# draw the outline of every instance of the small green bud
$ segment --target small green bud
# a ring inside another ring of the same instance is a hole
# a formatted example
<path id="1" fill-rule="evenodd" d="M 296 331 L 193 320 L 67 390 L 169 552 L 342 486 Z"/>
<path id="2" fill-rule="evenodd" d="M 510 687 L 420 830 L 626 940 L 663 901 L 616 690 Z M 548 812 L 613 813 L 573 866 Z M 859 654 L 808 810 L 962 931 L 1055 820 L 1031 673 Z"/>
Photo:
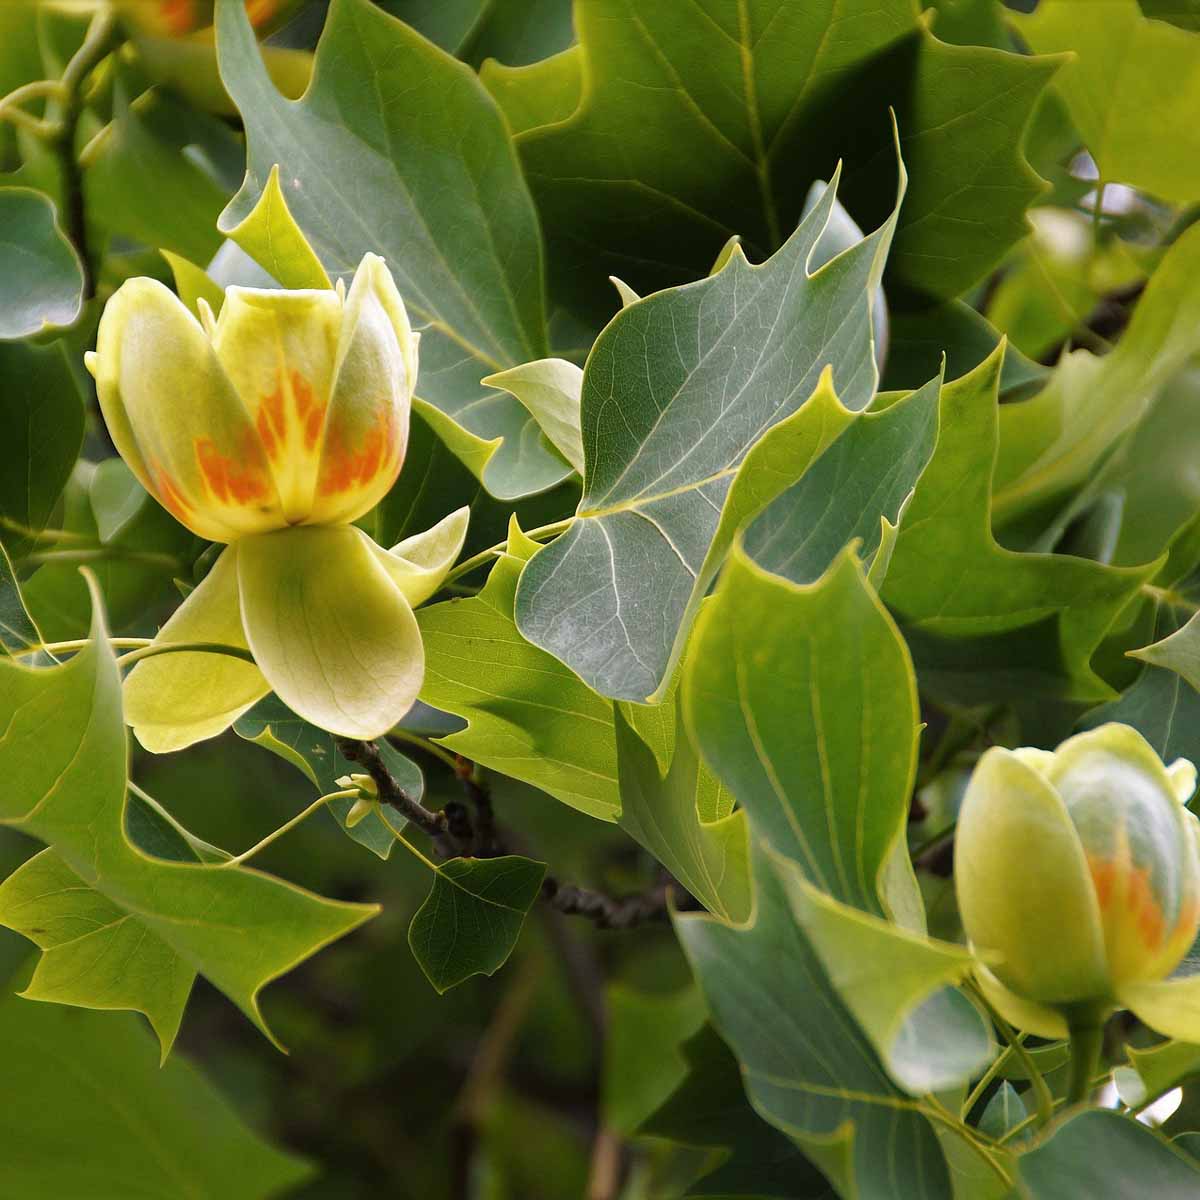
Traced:
<path id="1" fill-rule="evenodd" d="M 1054 751 L 991 749 L 981 757 L 965 793 L 956 836 L 956 887 L 964 928 L 981 962 L 980 979 L 991 999 L 1019 1025 L 1056 1026 L 1101 1017 L 1120 1005 L 1122 989 L 1166 979 L 1186 954 L 1200 927 L 1200 862 L 1196 819 L 1183 805 L 1195 789 L 1196 769 L 1182 758 L 1167 768 L 1141 735 L 1128 726 L 1109 724 L 1067 740 Z"/>
<path id="2" fill-rule="evenodd" d="M 375 809 L 378 803 L 378 800 L 362 796 L 353 804 L 346 817 L 346 828 L 353 828 Z"/>
<path id="3" fill-rule="evenodd" d="M 378 790 L 376 782 L 372 776 L 362 773 L 351 773 L 336 779 L 337 784 L 343 788 L 356 788 L 366 796 L 374 799 L 378 799 Z"/>

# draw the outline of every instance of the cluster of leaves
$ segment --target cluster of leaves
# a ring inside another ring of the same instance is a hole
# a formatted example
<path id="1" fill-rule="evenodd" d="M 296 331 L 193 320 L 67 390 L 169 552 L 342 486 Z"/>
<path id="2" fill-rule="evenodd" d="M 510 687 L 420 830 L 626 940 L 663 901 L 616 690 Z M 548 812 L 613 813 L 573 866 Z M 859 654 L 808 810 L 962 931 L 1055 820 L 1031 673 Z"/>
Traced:
<path id="1" fill-rule="evenodd" d="M 496 0 L 303 3 L 263 47 L 240 0 L 217 0 L 213 27 L 174 45 L 116 7 L 17 0 L 0 13 L 0 465 L 0 918 L 6 989 L 0 1019 L 12 1119 L 0 1123 L 0 1192 L 27 1195 L 424 1196 L 925 1200 L 1195 1193 L 1200 1185 L 1200 1048 L 1114 1026 L 1104 1059 L 1120 1111 L 1065 1108 L 1067 1050 L 1009 1029 L 971 986 L 949 869 L 957 805 L 974 759 L 990 744 L 1052 746 L 1072 731 L 1115 719 L 1136 727 L 1164 757 L 1200 759 L 1200 162 L 1189 100 L 1200 87 L 1200 23 L 1181 6 L 1105 0 L 1105 20 L 1081 20 L 1076 0 L 1043 0 L 1026 16 L 990 0 L 940 0 L 924 15 L 908 0 Z M 421 702 L 378 746 L 335 739 L 267 696 L 214 745 L 163 759 L 129 749 L 120 674 L 216 555 L 158 506 L 111 451 L 82 362 L 105 299 L 131 275 L 159 276 L 191 304 L 231 284 L 296 288 L 347 280 L 365 252 L 384 254 L 423 342 L 406 466 L 364 525 L 385 546 L 470 505 L 469 543 L 443 594 L 417 612 L 427 663 Z M 328 1170 L 268 1146 L 186 1060 L 167 1056 L 180 1030 L 243 1109 Z M 235 1024 L 218 992 L 298 1057 L 291 1074 Z M 1135 1118 L 1180 1086 L 1182 1102 L 1165 1133 Z M 322 949 L 266 1002 L 258 993 Z M 296 821 L 325 807 L 337 825 Z"/>

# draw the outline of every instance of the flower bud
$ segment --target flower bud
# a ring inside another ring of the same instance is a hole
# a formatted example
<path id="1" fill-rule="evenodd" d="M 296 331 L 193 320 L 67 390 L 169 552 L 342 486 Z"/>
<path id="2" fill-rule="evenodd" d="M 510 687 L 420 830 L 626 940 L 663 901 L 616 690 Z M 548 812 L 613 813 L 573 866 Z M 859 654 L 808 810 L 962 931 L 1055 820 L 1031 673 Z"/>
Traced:
<path id="1" fill-rule="evenodd" d="M 1196 769 L 1182 758 L 1167 768 L 1141 734 L 1129 727 L 1112 723 L 1069 739 L 1054 751 L 990 749 L 981 759 L 965 792 L 956 835 L 956 887 L 964 928 L 981 962 L 980 978 L 991 999 L 1017 1023 L 1033 1029 L 1030 1013 L 1049 1014 L 1040 1023 L 1050 1031 L 1088 1016 L 1097 1017 L 1122 1004 L 1122 991 L 1165 979 L 1187 954 L 1200 926 L 1200 861 L 1197 850 L 1197 820 L 1183 805 L 1195 789 Z"/>
<path id="2" fill-rule="evenodd" d="M 180 37 L 211 27 L 214 21 L 215 0 L 117 0 L 118 11 L 138 32 L 169 37 Z M 251 24 L 260 34 L 281 23 L 282 18 L 296 7 L 296 0 L 245 0 L 246 12 Z"/>
<path id="3" fill-rule="evenodd" d="M 108 303 L 98 333 L 98 351 L 86 361 L 96 379 L 101 408 L 118 451 L 151 494 L 200 537 L 222 542 L 296 525 L 349 523 L 368 510 L 390 489 L 404 460 L 418 343 L 384 260 L 368 253 L 360 265 L 347 295 L 340 290 L 292 291 L 229 287 L 218 319 L 203 309 L 203 325 L 165 286 L 146 278 L 127 280 Z"/>

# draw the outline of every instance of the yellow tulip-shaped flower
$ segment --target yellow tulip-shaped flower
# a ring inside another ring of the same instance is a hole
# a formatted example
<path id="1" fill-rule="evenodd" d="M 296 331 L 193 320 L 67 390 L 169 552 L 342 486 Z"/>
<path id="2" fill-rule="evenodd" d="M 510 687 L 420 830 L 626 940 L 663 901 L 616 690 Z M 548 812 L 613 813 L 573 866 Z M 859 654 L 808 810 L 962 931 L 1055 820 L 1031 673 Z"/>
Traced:
<path id="1" fill-rule="evenodd" d="M 1109 724 L 1067 740 L 1056 751 L 991 749 L 982 756 L 965 793 L 955 840 L 956 886 L 964 928 L 980 960 L 976 975 L 993 1005 L 1014 1024 L 1048 1037 L 1099 1024 L 1116 1007 L 1129 1008 L 1158 1031 L 1193 1042 L 1200 1037 L 1200 974 L 1171 978 L 1195 940 L 1200 922 L 1200 826 L 1184 805 L 1195 789 L 1196 769 L 1182 758 L 1168 768 L 1141 735 L 1129 726 Z"/>
<path id="2" fill-rule="evenodd" d="M 166 287 L 150 279 L 131 279 L 111 298 L 100 323 L 97 352 L 87 358 L 116 449 L 149 492 L 203 539 L 229 543 L 208 575 L 161 630 L 155 644 L 218 643 L 252 651 L 255 662 L 186 650 L 150 658 L 134 667 L 125 684 L 126 717 L 142 744 L 154 751 L 176 749 L 220 732 L 271 689 L 304 718 L 335 733 L 368 738 L 383 734 L 410 708 L 423 677 L 423 651 L 412 608 L 433 594 L 462 547 L 469 512 L 465 508 L 387 553 L 351 523 L 374 506 L 393 485 L 404 460 L 418 343 L 390 274 L 380 257 L 366 255 L 349 289 L 290 291 L 230 287 L 218 318 L 200 301 L 200 321 Z"/>

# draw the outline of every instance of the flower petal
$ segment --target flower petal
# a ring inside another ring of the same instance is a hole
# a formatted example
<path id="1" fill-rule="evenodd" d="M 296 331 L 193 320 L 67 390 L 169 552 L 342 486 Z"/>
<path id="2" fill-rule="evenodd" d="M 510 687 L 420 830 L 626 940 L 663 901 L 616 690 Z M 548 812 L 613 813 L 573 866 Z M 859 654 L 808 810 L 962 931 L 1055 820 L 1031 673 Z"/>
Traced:
<path id="1" fill-rule="evenodd" d="M 1169 1037 L 1200 1045 L 1200 974 L 1183 978 L 1127 985 L 1118 991 L 1118 1000 L 1121 1006 L 1127 1008 L 1149 1027 Z"/>
<path id="2" fill-rule="evenodd" d="M 137 278 L 125 282 L 108 303 L 99 327 L 97 353 L 87 361 L 96 378 L 101 408 L 116 447 L 143 485 L 177 518 L 205 539 L 221 541 L 279 526 L 281 519 L 279 500 L 262 447 L 246 412 L 199 323 L 175 295 L 155 279 Z"/>
<path id="3" fill-rule="evenodd" d="M 382 258 L 367 253 L 358 268 L 346 300 L 337 352 L 336 376 L 329 409 L 315 502 L 310 522 L 327 524 L 352 521 L 375 505 L 393 485 L 402 464 L 407 441 L 412 394 L 417 372 L 417 337 L 412 333 L 404 305 Z"/>
<path id="4" fill-rule="evenodd" d="M 335 734 L 363 738 L 379 737 L 403 717 L 415 700 L 424 674 L 424 657 L 420 634 L 411 607 L 377 559 L 373 543 L 360 529 L 344 526 L 301 526 L 243 540 L 238 544 L 238 573 L 243 619 L 249 644 L 261 669 L 280 699 L 304 719 Z"/>
<path id="5" fill-rule="evenodd" d="M 262 673 L 254 664 L 222 654 L 183 651 L 151 657 L 137 664 L 124 682 L 125 718 L 140 743 L 149 751 L 159 753 L 181 749 L 195 742 L 219 734 L 270 690 Z M 189 642 L 212 642 L 248 649 L 240 615 L 237 584 L 237 544 L 224 550 L 204 580 L 187 598 L 155 638 L 155 645 Z"/>
<path id="6" fill-rule="evenodd" d="M 378 559 L 413 608 L 417 607 L 437 591 L 462 550 L 470 517 L 470 508 L 465 506 L 449 515 L 432 528 L 408 538 L 386 551 L 372 542 L 372 547 Z"/>
<path id="7" fill-rule="evenodd" d="M 317 482 L 342 315 L 342 302 L 334 290 L 268 290 L 233 286 L 228 289 L 213 337 L 215 351 L 252 418 L 279 492 L 286 521 L 297 524 L 309 515 Z"/>
<path id="8" fill-rule="evenodd" d="M 1008 1023 L 1020 1030 L 1045 1038 L 1053 1039 L 1066 1038 L 1069 1032 L 1065 1018 L 1055 1010 L 1019 996 L 1007 988 L 981 963 L 977 962 L 974 969 L 975 979 L 986 1000 Z"/>
<path id="9" fill-rule="evenodd" d="M 1108 995 L 1109 985 L 1099 910 L 1082 848 L 1064 802 L 1043 775 L 1020 756 L 996 746 L 982 755 L 965 794 L 955 837 L 955 872 L 962 921 L 975 949 L 1005 985 L 1022 996 L 1046 1004 Z"/>

